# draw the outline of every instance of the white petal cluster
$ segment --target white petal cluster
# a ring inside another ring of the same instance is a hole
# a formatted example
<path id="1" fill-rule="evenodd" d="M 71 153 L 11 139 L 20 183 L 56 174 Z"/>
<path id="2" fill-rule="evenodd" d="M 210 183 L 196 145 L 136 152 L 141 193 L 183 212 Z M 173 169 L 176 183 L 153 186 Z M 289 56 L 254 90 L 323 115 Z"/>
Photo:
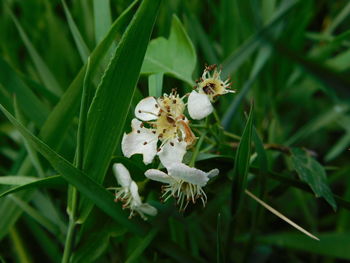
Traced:
<path id="1" fill-rule="evenodd" d="M 194 144 L 196 138 L 190 128 L 188 119 L 184 116 L 185 104 L 182 99 L 174 90 L 170 95 L 164 94 L 164 96 L 157 99 L 153 97 L 149 97 L 145 98 L 139 102 L 135 109 L 135 114 L 136 118 L 132 120 L 132 131 L 128 134 L 124 134 L 122 141 L 122 153 L 128 158 L 135 154 L 142 154 L 144 163 L 147 164 L 151 163 L 157 154 L 164 165 L 175 162 L 181 162 L 185 153 L 187 148 Z"/>
<path id="2" fill-rule="evenodd" d="M 142 203 L 141 199 L 138 192 L 138 187 L 136 183 L 132 180 L 129 172 L 125 166 L 121 163 L 117 163 L 113 165 L 113 170 L 118 183 L 121 187 L 111 188 L 115 190 L 115 200 L 116 202 L 120 201 L 123 202 L 123 208 L 129 208 L 131 212 L 129 218 L 131 218 L 135 213 L 139 214 L 145 221 L 147 218 L 145 215 L 155 216 L 157 213 L 157 209 L 147 203 Z"/>
<path id="3" fill-rule="evenodd" d="M 212 65 L 205 68 L 201 78 L 197 81 L 197 85 L 195 89 L 190 93 L 188 100 L 188 108 L 189 114 L 192 119 L 199 120 L 204 118 L 211 114 L 213 110 L 212 102 L 216 101 L 216 98 L 222 95 L 229 93 L 234 93 L 235 91 L 230 89 L 229 79 L 223 81 L 220 76 L 221 70 L 218 71 L 216 65 Z M 214 72 L 211 74 L 212 70 Z"/>
<path id="4" fill-rule="evenodd" d="M 162 197 L 164 201 L 168 200 L 171 196 L 177 199 L 177 203 L 181 210 L 185 210 L 187 206 L 190 202 L 195 203 L 197 199 L 201 200 L 204 207 L 208 198 L 202 188 L 206 185 L 209 179 L 219 174 L 219 169 L 214 169 L 206 173 L 200 170 L 186 165 L 182 163 L 176 163 L 166 167 L 168 174 L 156 169 L 151 169 L 147 170 L 145 174 L 149 179 L 167 184 L 162 187 L 163 194 Z"/>
<path id="5" fill-rule="evenodd" d="M 227 80 L 223 81 L 220 76 L 221 72 L 215 65 L 206 67 L 196 87 L 190 94 L 180 97 L 175 90 L 158 98 L 152 97 L 147 97 L 141 100 L 137 105 L 134 112 L 135 116 L 131 123 L 131 132 L 123 135 L 121 148 L 124 155 L 129 158 L 135 154 L 141 154 L 146 165 L 152 163 L 156 155 L 166 169 L 168 173 L 155 169 L 150 169 L 145 172 L 145 176 L 149 179 L 163 183 L 162 190 L 162 199 L 165 201 L 172 197 L 176 199 L 177 204 L 183 212 L 190 203 L 195 203 L 199 198 L 204 207 L 208 199 L 203 189 L 211 177 L 219 175 L 219 170 L 215 169 L 205 172 L 182 163 L 185 152 L 195 144 L 196 138 L 190 127 L 190 123 L 185 114 L 186 107 L 191 118 L 195 120 L 201 120 L 213 112 L 213 104 L 217 97 L 234 91 L 230 90 L 230 84 Z M 121 186 L 116 190 L 116 200 L 122 200 L 125 207 L 130 208 L 132 214 L 136 212 L 144 218 L 144 214 L 156 215 L 156 209 L 148 204 L 142 203 L 138 193 L 137 185 L 131 178 L 129 173 L 123 165 L 115 163 L 114 168 L 118 182 Z M 187 103 L 183 101 L 188 96 Z"/>

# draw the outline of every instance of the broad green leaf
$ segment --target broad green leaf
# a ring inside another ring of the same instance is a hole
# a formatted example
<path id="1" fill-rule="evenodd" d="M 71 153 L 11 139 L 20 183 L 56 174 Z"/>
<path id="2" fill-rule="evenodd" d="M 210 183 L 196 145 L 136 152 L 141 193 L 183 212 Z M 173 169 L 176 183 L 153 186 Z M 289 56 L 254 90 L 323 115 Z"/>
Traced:
<path id="1" fill-rule="evenodd" d="M 46 119 L 49 113 L 48 109 L 38 98 L 30 89 L 22 79 L 18 75 L 12 67 L 4 60 L 0 56 L 0 83 L 6 90 L 8 92 L 15 95 L 27 117 L 40 127 L 42 126 Z"/>
<path id="2" fill-rule="evenodd" d="M 47 89 L 57 96 L 63 95 L 62 94 L 62 89 L 56 79 L 39 54 L 39 53 L 35 48 L 27 35 L 17 19 L 10 9 L 11 8 L 7 8 L 10 15 L 12 19 L 13 20 L 23 42 L 24 42 L 26 49 L 27 47 L 28 52 L 31 57 L 38 72 L 40 76 L 42 81 Z"/>
<path id="3" fill-rule="evenodd" d="M 48 187 L 54 187 L 61 186 L 65 185 L 65 181 L 63 179 L 60 175 L 55 175 L 57 176 L 51 176 L 46 178 L 40 179 L 34 177 L 20 176 L 1 176 L 0 179 L 0 184 L 18 185 L 18 186 L 10 188 L 10 189 L 3 192 L 0 192 L 0 198 L 1 198 L 9 194 L 28 189 L 34 189 Z"/>
<path id="4" fill-rule="evenodd" d="M 144 74 L 149 74 L 164 73 L 184 81 L 193 87 L 194 84 L 192 75 L 196 65 L 196 55 L 195 50 L 191 41 L 180 21 L 176 16 L 173 16 L 171 29 L 169 39 L 167 39 L 160 37 L 151 41 L 148 47 L 147 51 L 141 71 Z"/>
<path id="5" fill-rule="evenodd" d="M 322 197 L 331 205 L 334 210 L 336 210 L 337 206 L 335 201 L 331 190 L 328 185 L 326 173 L 324 167 L 318 162 L 306 151 L 302 149 L 298 148 L 291 148 L 291 158 L 294 168 L 298 174 L 300 179 L 308 184 L 311 188 L 317 197 Z"/>
<path id="6" fill-rule="evenodd" d="M 77 26 L 73 19 L 73 18 L 66 4 L 65 0 L 60 1 L 62 2 L 63 7 L 67 20 L 69 27 L 76 45 L 79 52 L 81 58 L 84 63 L 88 62 L 87 61 L 87 59 L 90 53 L 90 51 L 81 35 Z"/>
<path id="7" fill-rule="evenodd" d="M 95 182 L 86 174 L 77 169 L 65 159 L 58 154 L 42 141 L 31 133 L 21 124 L 0 104 L 0 109 L 11 122 L 27 140 L 31 142 L 34 148 L 48 160 L 55 170 L 56 170 L 61 174 L 63 178 L 73 185 L 86 197 L 92 200 L 98 207 L 115 220 L 122 225 L 126 227 L 131 231 L 139 235 L 144 233 L 146 226 L 142 222 L 136 223 L 128 219 L 128 213 L 121 210 L 121 207 L 116 204 L 113 200 L 113 195 L 100 185 Z"/>
<path id="8" fill-rule="evenodd" d="M 160 0 L 147 0 L 142 2 L 138 10 L 123 36 L 97 90 L 89 110 L 86 125 L 86 138 L 90 138 L 86 143 L 83 170 L 88 172 L 89 177 L 95 181 L 101 183 L 104 178 L 112 156 L 120 140 L 129 109 L 139 76 L 142 64 L 153 27 L 158 11 Z M 84 221 L 91 210 L 93 204 L 85 199 L 82 199 L 80 205 L 81 213 L 79 217 L 79 221 Z"/>
<path id="9" fill-rule="evenodd" d="M 246 182 L 248 173 L 250 156 L 252 139 L 252 135 L 254 112 L 254 108 L 252 104 L 250 111 L 248 119 L 246 124 L 239 144 L 237 150 L 235 159 L 233 180 L 232 185 L 231 198 L 231 212 L 234 217 L 239 211 L 241 206 L 244 193 L 246 186 Z"/>
<path id="10" fill-rule="evenodd" d="M 350 260 L 350 251 L 348 245 L 350 241 L 349 237 L 350 237 L 349 233 L 336 233 L 328 233 L 318 234 L 320 241 L 313 240 L 306 236 L 301 234 L 291 233 L 283 233 L 268 235 L 261 236 L 257 238 L 257 241 L 266 244 L 274 245 L 280 247 L 288 249 L 306 252 L 314 254 L 322 255 L 346 260 Z"/>
<path id="11" fill-rule="evenodd" d="M 95 36 L 95 40 L 97 44 L 100 42 L 108 31 L 112 23 L 111 14 L 110 4 L 110 0 L 93 0 L 94 20 Z"/>
<path id="12" fill-rule="evenodd" d="M 163 82 L 163 73 L 156 73 L 158 74 L 153 74 L 148 76 L 148 84 L 149 96 L 159 97 L 162 96 Z"/>

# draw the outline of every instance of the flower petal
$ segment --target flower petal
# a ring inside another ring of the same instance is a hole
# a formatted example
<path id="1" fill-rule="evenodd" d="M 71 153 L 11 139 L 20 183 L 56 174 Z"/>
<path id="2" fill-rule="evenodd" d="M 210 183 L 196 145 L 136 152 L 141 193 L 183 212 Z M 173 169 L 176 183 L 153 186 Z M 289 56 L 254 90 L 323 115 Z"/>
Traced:
<path id="1" fill-rule="evenodd" d="M 150 179 L 156 181 L 161 182 L 166 184 L 171 183 L 172 179 L 172 178 L 165 173 L 159 170 L 155 169 L 150 169 L 145 172 L 145 176 Z"/>
<path id="2" fill-rule="evenodd" d="M 115 163 L 113 166 L 113 170 L 118 183 L 120 185 L 123 187 L 129 187 L 132 181 L 130 174 L 126 167 L 123 164 L 119 163 Z"/>
<path id="3" fill-rule="evenodd" d="M 206 173 L 201 170 L 191 167 L 188 166 L 182 163 L 178 163 L 170 166 L 171 167 L 167 167 L 168 172 L 171 177 L 173 177 L 181 179 L 185 181 L 202 187 L 205 186 L 209 179 Z"/>
<path id="4" fill-rule="evenodd" d="M 148 121 L 157 119 L 160 109 L 156 100 L 154 97 L 147 97 L 143 99 L 142 99 L 137 105 L 135 109 L 135 116 L 139 119 L 144 121 Z"/>
<path id="5" fill-rule="evenodd" d="M 164 146 L 163 146 L 158 154 L 160 160 L 164 167 L 167 167 L 173 164 L 177 163 L 181 163 L 184 155 L 185 156 L 187 143 L 184 141 L 179 142 L 179 140 L 175 139 L 168 141 Z"/>
<path id="6" fill-rule="evenodd" d="M 156 216 L 157 214 L 157 210 L 156 208 L 152 206 L 147 203 L 145 203 L 141 204 L 138 208 L 137 206 L 137 210 L 138 210 L 143 213 L 151 216 Z"/>
<path id="7" fill-rule="evenodd" d="M 133 180 L 130 185 L 130 192 L 133 199 L 132 202 L 132 206 L 140 206 L 142 203 L 141 199 L 138 192 L 138 187 L 137 185 Z"/>
<path id="8" fill-rule="evenodd" d="M 154 134 L 152 130 L 147 128 L 141 127 L 142 122 L 136 119 L 132 119 L 132 132 L 128 134 L 124 134 L 122 141 L 122 151 L 124 155 L 129 158 L 135 154 L 143 154 L 143 161 L 146 165 L 152 162 L 157 152 L 157 144 L 158 138 L 156 134 Z"/>
<path id="9" fill-rule="evenodd" d="M 188 112 L 192 119 L 199 120 L 204 118 L 213 112 L 213 107 L 210 101 L 210 100 L 206 94 L 202 94 L 195 92 L 197 91 L 192 91 L 188 99 Z"/>
<path id="10" fill-rule="evenodd" d="M 208 178 L 210 179 L 218 175 L 219 174 L 219 170 L 216 168 L 211 170 L 207 173 Z"/>

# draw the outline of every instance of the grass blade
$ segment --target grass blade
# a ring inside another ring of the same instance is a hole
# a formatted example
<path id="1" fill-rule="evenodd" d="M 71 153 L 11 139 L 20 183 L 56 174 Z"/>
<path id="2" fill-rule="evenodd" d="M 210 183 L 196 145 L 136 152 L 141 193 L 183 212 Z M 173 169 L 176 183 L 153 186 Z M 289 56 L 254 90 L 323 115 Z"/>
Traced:
<path id="1" fill-rule="evenodd" d="M 60 1 L 62 2 L 63 7 L 68 23 L 69 27 L 76 45 L 81 58 L 84 63 L 88 62 L 87 61 L 87 59 L 90 53 L 90 51 L 82 37 L 76 24 L 75 23 L 71 14 L 68 7 L 67 6 L 65 0 Z"/>
<path id="2" fill-rule="evenodd" d="M 145 225 L 140 222 L 137 224 L 128 219 L 128 213 L 121 210 L 121 209 L 113 200 L 113 195 L 100 185 L 95 182 L 88 176 L 74 167 L 74 166 L 65 159 L 59 155 L 46 144 L 38 138 L 32 134 L 21 124 L 0 104 L 0 109 L 11 122 L 28 141 L 30 141 L 37 151 L 41 153 L 62 176 L 66 180 L 73 185 L 84 195 L 91 200 L 102 210 L 109 215 L 119 223 L 123 225 L 133 232 L 139 234 L 143 234 Z"/>
<path id="3" fill-rule="evenodd" d="M 93 3 L 94 17 L 95 37 L 96 43 L 99 43 L 103 38 L 108 31 L 112 23 L 110 5 L 110 0 L 94 0 Z"/>
<path id="4" fill-rule="evenodd" d="M 17 19 L 9 8 L 7 8 L 8 11 L 19 33 L 21 38 L 25 45 L 27 49 L 29 54 L 31 57 L 45 87 L 58 97 L 63 93 L 61 88 L 58 82 L 39 54 L 39 53 L 35 48 L 27 35 Z"/>
<path id="5" fill-rule="evenodd" d="M 254 108 L 252 104 L 250 111 L 248 119 L 241 138 L 236 154 L 235 161 L 234 172 L 234 176 L 232 185 L 231 200 L 231 212 L 234 217 L 240 209 L 245 188 L 246 188 L 246 181 L 248 172 L 250 156 L 251 149 L 252 135 L 253 124 L 254 112 Z"/>
<path id="6" fill-rule="evenodd" d="M 106 71 L 98 88 L 89 110 L 86 125 L 87 132 L 86 137 L 90 139 L 86 144 L 83 171 L 89 171 L 88 176 L 100 184 L 103 180 L 112 156 L 119 142 L 129 109 L 141 68 L 142 64 L 158 10 L 161 1 L 147 0 L 142 2 L 134 18 L 122 38 L 118 46 L 114 56 Z M 92 203 L 82 198 L 81 207 L 81 214 L 78 221 L 84 221 L 92 208 Z"/>

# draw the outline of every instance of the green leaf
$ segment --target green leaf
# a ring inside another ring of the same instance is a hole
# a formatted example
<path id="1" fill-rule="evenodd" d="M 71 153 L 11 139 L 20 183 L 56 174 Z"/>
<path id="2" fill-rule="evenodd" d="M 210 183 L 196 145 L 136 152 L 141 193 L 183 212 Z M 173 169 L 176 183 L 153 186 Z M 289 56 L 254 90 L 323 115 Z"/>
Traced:
<path id="1" fill-rule="evenodd" d="M 100 184 L 103 180 L 112 156 L 116 148 L 120 141 L 124 126 L 139 76 L 141 67 L 160 4 L 160 0 L 147 0 L 142 2 L 138 10 L 123 36 L 97 90 L 89 110 L 86 125 L 86 138 L 90 138 L 86 143 L 83 170 L 88 172 L 88 176 Z M 92 206 L 92 202 L 82 198 L 80 205 L 80 212 L 79 221 L 84 221 L 91 210 Z"/>
<path id="2" fill-rule="evenodd" d="M 163 82 L 163 73 L 159 73 L 155 74 L 149 75 L 148 80 L 149 96 L 159 97 L 162 96 Z"/>
<path id="3" fill-rule="evenodd" d="M 94 0 L 93 3 L 94 17 L 94 21 L 95 35 L 96 43 L 99 43 L 103 38 L 108 31 L 111 25 L 111 17 L 110 0 Z"/>
<path id="4" fill-rule="evenodd" d="M 314 254 L 322 255 L 346 260 L 350 260 L 350 251 L 348 245 L 350 241 L 350 237 L 349 233 L 336 233 L 325 233 L 316 235 L 320 238 L 320 241 L 316 241 L 304 235 L 295 233 L 283 233 L 268 235 L 261 236 L 257 238 L 258 242 L 277 246 L 288 249 L 306 252 Z"/>
<path id="5" fill-rule="evenodd" d="M 147 247 L 148 247 L 151 242 L 155 237 L 159 231 L 159 227 L 154 227 L 139 243 L 129 256 L 125 262 L 126 263 L 139 262 L 139 259 L 142 254 Z"/>
<path id="6" fill-rule="evenodd" d="M 217 263 L 223 263 L 224 261 L 223 253 L 222 251 L 222 247 L 221 242 L 222 244 L 221 224 L 221 215 L 222 214 L 218 213 L 217 217 L 217 221 L 216 238 L 216 248 L 217 252 L 216 253 Z"/>
<path id="7" fill-rule="evenodd" d="M 38 180 L 39 179 L 35 177 L 25 176 L 20 176 L 10 175 L 8 176 L 0 176 L 0 184 L 9 185 L 19 185 L 31 183 Z"/>
<path id="8" fill-rule="evenodd" d="M 49 145 L 55 149 L 59 146 L 78 109 L 86 66 L 86 64 L 80 71 L 50 115 L 41 130 L 39 136 Z M 115 21 L 104 39 L 95 49 L 91 55 L 90 71 L 94 72 L 99 67 L 111 45 L 114 43 L 120 32 L 124 31 L 132 17 L 137 4 L 135 0 Z M 13 204 L 12 200 L 6 198 L 1 200 L 0 201 L 0 212 L 3 216 L 0 222 L 0 239 L 4 236 L 19 217 L 22 212 L 20 208 Z M 29 158 L 26 158 L 22 165 L 18 174 L 27 174 L 31 169 Z M 32 195 L 32 191 L 23 191 L 20 196 L 25 200 L 29 200 Z"/>
<path id="9" fill-rule="evenodd" d="M 149 44 L 141 72 L 144 74 L 149 74 L 164 73 L 184 81 L 193 87 L 194 84 L 192 75 L 196 65 L 196 53 L 191 41 L 179 19 L 174 15 L 172 20 L 172 24 L 169 39 L 166 39 L 162 37 L 152 40 Z"/>
<path id="10" fill-rule="evenodd" d="M 33 146 L 33 147 L 47 159 L 53 167 L 56 170 L 61 174 L 63 178 L 73 185 L 86 197 L 93 201 L 98 207 L 115 220 L 122 225 L 126 227 L 131 231 L 139 235 L 144 233 L 145 229 L 145 225 L 140 222 L 136 224 L 135 222 L 128 219 L 128 213 L 121 210 L 121 207 L 113 201 L 113 195 L 100 185 L 95 182 L 86 174 L 77 169 L 65 159 L 58 154 L 42 141 L 31 133 L 21 124 L 0 104 L 0 109 L 11 122 L 19 131 Z"/>
<path id="11" fill-rule="evenodd" d="M 90 51 L 87 46 L 84 40 L 81 35 L 77 26 L 74 21 L 72 16 L 66 4 L 65 0 L 60 1 L 62 2 L 63 8 L 68 22 L 69 28 L 71 32 L 76 45 L 81 58 L 84 63 L 86 62 L 88 57 L 90 53 Z"/>
<path id="12" fill-rule="evenodd" d="M 241 206 L 244 193 L 246 187 L 246 183 L 248 172 L 250 157 L 252 137 L 253 122 L 254 114 L 254 108 L 252 104 L 250 111 L 248 119 L 245 127 L 236 153 L 234 171 L 234 176 L 232 185 L 231 200 L 231 212 L 234 217 L 239 211 Z"/>
<path id="13" fill-rule="evenodd" d="M 2 184 L 19 185 L 10 189 L 0 193 L 0 198 L 1 198 L 9 194 L 28 189 L 34 189 L 46 187 L 55 187 L 65 185 L 65 181 L 63 179 L 60 175 L 55 175 L 57 176 L 51 176 L 46 178 L 40 179 L 34 177 L 20 176 L 1 176 L 0 179 L 0 184 Z"/>
<path id="14" fill-rule="evenodd" d="M 251 37 L 243 44 L 230 55 L 223 63 L 222 77 L 228 77 L 233 72 L 239 68 L 250 56 L 259 46 L 264 37 L 264 35 L 272 29 L 276 28 L 282 21 L 286 14 L 291 11 L 292 7 L 299 1 L 293 0 L 282 1 L 282 3 L 274 14 L 269 23 L 265 26 L 258 32 Z"/>
<path id="15" fill-rule="evenodd" d="M 45 87 L 58 97 L 62 94 L 62 89 L 59 84 L 58 82 L 37 51 L 31 42 L 29 38 L 22 27 L 19 22 L 10 9 L 11 8 L 7 8 L 8 12 L 9 12 L 12 19 L 13 20 L 23 42 L 24 42 L 26 49 L 27 47 L 28 52 L 31 57 L 38 72 L 40 76 L 42 81 L 45 85 Z"/>
<path id="16" fill-rule="evenodd" d="M 291 148 L 291 157 L 292 163 L 301 180 L 309 185 L 317 197 L 322 197 L 331 205 L 334 210 L 336 210 L 337 206 L 335 201 L 331 190 L 328 185 L 326 173 L 324 167 L 318 162 L 306 151 L 302 149 L 298 148 Z"/>
<path id="17" fill-rule="evenodd" d="M 39 127 L 41 127 L 45 121 L 49 113 L 48 109 L 38 98 L 26 84 L 18 75 L 12 67 L 1 57 L 0 58 L 0 82 L 3 87 L 9 92 L 16 95 L 16 97 L 22 108 L 28 117 Z"/>

